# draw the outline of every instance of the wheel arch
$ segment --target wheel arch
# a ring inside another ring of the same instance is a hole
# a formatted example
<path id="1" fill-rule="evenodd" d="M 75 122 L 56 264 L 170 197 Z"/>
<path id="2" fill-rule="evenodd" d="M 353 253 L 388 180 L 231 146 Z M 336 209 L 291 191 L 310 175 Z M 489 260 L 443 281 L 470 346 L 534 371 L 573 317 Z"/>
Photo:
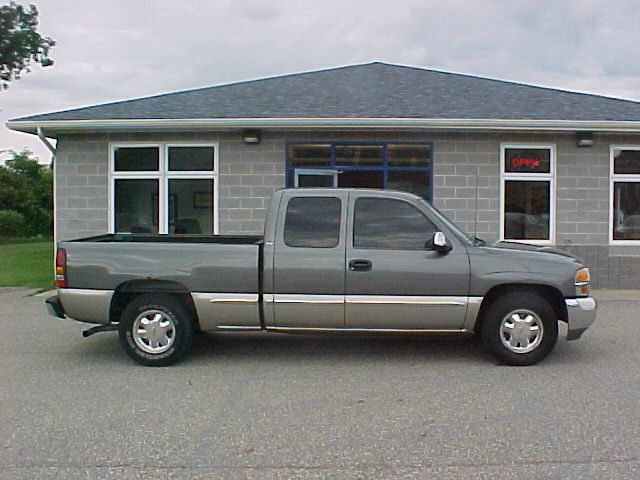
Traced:
<path id="1" fill-rule="evenodd" d="M 514 292 L 529 292 L 537 294 L 546 300 L 554 310 L 558 319 L 564 322 L 568 321 L 568 315 L 562 292 L 558 288 L 544 284 L 513 283 L 504 283 L 492 287 L 483 298 L 474 327 L 474 332 L 479 334 L 487 307 L 498 298 L 506 294 Z"/>
<path id="2" fill-rule="evenodd" d="M 199 329 L 199 320 L 197 312 L 190 290 L 183 284 L 179 282 L 167 280 L 149 279 L 136 279 L 126 281 L 117 286 L 112 297 L 109 312 L 109 317 L 110 323 L 117 323 L 127 305 L 138 296 L 149 293 L 164 294 L 170 295 L 180 300 L 189 310 L 193 319 L 196 324 L 196 328 Z"/>

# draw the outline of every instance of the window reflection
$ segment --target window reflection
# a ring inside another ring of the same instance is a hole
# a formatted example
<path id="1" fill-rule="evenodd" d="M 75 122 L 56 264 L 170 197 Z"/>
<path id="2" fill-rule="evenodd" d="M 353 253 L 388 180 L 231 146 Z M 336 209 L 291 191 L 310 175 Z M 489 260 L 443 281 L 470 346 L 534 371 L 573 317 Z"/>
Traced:
<path id="1" fill-rule="evenodd" d="M 428 167 L 430 159 L 430 145 L 422 144 L 409 145 L 393 144 L 387 144 L 387 158 L 389 167 L 418 168 Z"/>
<path id="2" fill-rule="evenodd" d="M 117 172 L 142 171 L 159 171 L 159 147 L 117 147 L 114 153 L 114 169 Z"/>
<path id="3" fill-rule="evenodd" d="M 361 188 L 392 189 L 414 193 L 431 201 L 432 149 L 430 143 L 398 143 L 378 142 L 358 144 L 353 143 L 329 142 L 327 143 L 315 143 L 287 144 L 287 155 L 286 185 L 290 187 L 299 186 L 331 186 L 328 180 L 305 178 L 301 181 L 302 175 L 308 175 L 309 170 L 334 171 L 337 176 L 338 187 Z"/>
<path id="4" fill-rule="evenodd" d="M 330 165 L 331 160 L 330 145 L 326 144 L 290 144 L 288 147 L 288 162 L 291 167 L 299 167 L 303 168 L 316 167 L 326 167 Z"/>
<path id="5" fill-rule="evenodd" d="M 640 150 L 622 150 L 616 149 L 614 152 L 614 174 L 640 174 Z"/>
<path id="6" fill-rule="evenodd" d="M 158 181 L 153 179 L 116 179 L 115 184 L 115 233 L 158 233 Z"/>
<path id="7" fill-rule="evenodd" d="M 505 181 L 505 238 L 520 240 L 537 240 L 549 238 L 550 220 L 550 181 Z"/>
<path id="8" fill-rule="evenodd" d="M 361 166 L 383 166 L 383 147 L 380 145 L 365 146 L 367 145 L 337 145 L 335 148 L 335 162 L 337 166 L 348 166 L 352 167 Z"/>
<path id="9" fill-rule="evenodd" d="M 341 201 L 334 197 L 297 197 L 290 200 L 287 207 L 284 230 L 284 241 L 286 245 L 293 247 L 322 248 L 332 248 L 337 246 L 339 241 L 341 214 Z"/>
<path id="10" fill-rule="evenodd" d="M 436 230 L 432 222 L 413 206 L 400 200 L 388 199 L 360 198 L 355 202 L 354 223 L 354 248 L 400 249 L 424 249 L 426 242 L 432 237 Z"/>
<path id="11" fill-rule="evenodd" d="M 193 147 L 185 146 L 175 147 L 173 146 L 168 148 L 169 171 L 214 171 L 214 166 L 215 154 L 213 146 L 209 147 Z"/>
<path id="12" fill-rule="evenodd" d="M 388 175 L 387 188 L 394 190 L 407 192 L 415 194 L 425 199 L 430 198 L 429 179 L 426 175 L 414 172 L 398 171 L 389 171 Z"/>
<path id="13" fill-rule="evenodd" d="M 169 179 L 169 185 L 168 212 L 169 232 L 177 234 L 214 234 L 214 199 L 213 180 L 205 179 Z"/>
<path id="14" fill-rule="evenodd" d="M 640 240 L 640 182 L 615 182 L 614 187 L 613 210 L 613 240 Z"/>

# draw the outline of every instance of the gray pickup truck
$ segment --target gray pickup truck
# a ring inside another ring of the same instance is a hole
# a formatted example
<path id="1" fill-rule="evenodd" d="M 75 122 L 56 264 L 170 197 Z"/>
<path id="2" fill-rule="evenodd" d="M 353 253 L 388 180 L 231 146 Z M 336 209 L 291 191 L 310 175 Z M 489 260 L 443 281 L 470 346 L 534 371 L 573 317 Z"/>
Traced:
<path id="1" fill-rule="evenodd" d="M 468 236 L 424 200 L 408 193 L 359 189 L 288 189 L 274 193 L 267 213 L 264 236 L 199 236 L 114 234 L 59 243 L 56 258 L 57 295 L 45 301 L 50 314 L 99 325 L 84 332 L 85 336 L 101 331 L 118 330 L 122 347 L 134 360 L 145 365 L 170 365 L 188 352 L 196 331 L 265 331 L 292 333 L 455 334 L 480 334 L 486 347 L 500 360 L 511 365 L 532 365 L 548 356 L 558 339 L 558 320 L 568 324 L 567 340 L 578 339 L 596 318 L 596 302 L 589 295 L 589 271 L 578 260 L 564 252 L 547 247 L 505 242 L 489 245 Z"/>

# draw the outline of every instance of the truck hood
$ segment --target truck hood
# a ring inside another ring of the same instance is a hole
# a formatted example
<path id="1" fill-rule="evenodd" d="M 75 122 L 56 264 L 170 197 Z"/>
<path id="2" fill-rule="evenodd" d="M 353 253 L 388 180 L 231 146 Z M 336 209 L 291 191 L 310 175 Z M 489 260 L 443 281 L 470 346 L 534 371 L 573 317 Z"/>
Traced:
<path id="1" fill-rule="evenodd" d="M 536 252 L 559 255 L 560 256 L 569 258 L 579 263 L 583 263 L 580 258 L 566 251 L 554 247 L 537 245 L 517 242 L 500 241 L 490 244 L 492 248 L 532 252 Z"/>

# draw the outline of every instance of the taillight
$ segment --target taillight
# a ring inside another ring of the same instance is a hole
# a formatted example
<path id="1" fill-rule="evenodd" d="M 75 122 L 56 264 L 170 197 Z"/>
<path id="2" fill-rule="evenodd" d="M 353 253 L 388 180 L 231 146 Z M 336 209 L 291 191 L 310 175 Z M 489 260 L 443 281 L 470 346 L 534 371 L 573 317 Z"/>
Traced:
<path id="1" fill-rule="evenodd" d="M 58 248 L 56 252 L 55 271 L 55 281 L 56 287 L 61 288 L 67 288 L 66 271 L 66 251 L 62 248 Z"/>

